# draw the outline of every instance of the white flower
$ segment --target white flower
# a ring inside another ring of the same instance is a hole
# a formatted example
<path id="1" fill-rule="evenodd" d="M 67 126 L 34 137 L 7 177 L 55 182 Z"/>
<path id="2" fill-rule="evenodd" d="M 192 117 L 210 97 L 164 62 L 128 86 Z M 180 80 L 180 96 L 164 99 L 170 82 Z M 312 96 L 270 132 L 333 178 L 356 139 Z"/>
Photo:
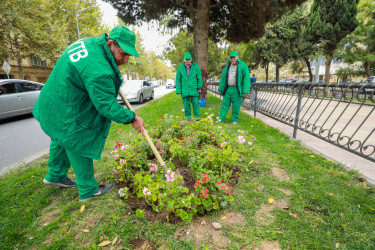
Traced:
<path id="1" fill-rule="evenodd" d="M 144 195 L 146 196 L 151 194 L 151 193 L 147 187 L 144 187 L 143 192 Z"/>

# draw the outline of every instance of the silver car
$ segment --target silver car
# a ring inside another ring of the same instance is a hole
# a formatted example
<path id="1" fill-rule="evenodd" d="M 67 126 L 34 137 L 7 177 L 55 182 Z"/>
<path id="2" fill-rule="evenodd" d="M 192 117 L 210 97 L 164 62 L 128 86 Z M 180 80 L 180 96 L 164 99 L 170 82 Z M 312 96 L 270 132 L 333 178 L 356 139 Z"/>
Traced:
<path id="1" fill-rule="evenodd" d="M 28 114 L 32 113 L 33 108 L 39 96 L 41 90 L 44 85 L 36 82 L 26 80 L 14 79 L 8 79 L 4 80 L 0 80 L 0 119 L 3 119 L 21 115 Z"/>
<path id="2" fill-rule="evenodd" d="M 148 97 L 151 101 L 154 97 L 154 89 L 152 85 L 148 82 L 144 80 L 127 80 L 122 84 L 121 88 L 126 97 L 129 102 L 136 102 L 143 103 L 143 101 Z M 120 96 L 118 100 L 122 100 Z"/>

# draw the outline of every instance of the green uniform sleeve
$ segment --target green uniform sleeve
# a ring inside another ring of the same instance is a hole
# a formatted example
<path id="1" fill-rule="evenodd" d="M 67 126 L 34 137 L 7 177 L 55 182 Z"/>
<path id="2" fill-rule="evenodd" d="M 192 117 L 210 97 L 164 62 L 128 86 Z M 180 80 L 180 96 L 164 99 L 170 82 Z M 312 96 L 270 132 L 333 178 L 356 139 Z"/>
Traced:
<path id="1" fill-rule="evenodd" d="M 181 70 L 182 70 L 181 66 L 179 66 L 176 73 L 176 94 L 181 94 L 182 90 L 181 75 Z"/>
<path id="2" fill-rule="evenodd" d="M 115 83 L 116 79 L 114 79 L 109 75 L 97 75 L 90 78 L 85 79 L 84 84 L 86 89 L 93 104 L 100 114 L 105 117 L 117 123 L 131 123 L 135 118 L 135 113 L 130 110 L 125 108 L 117 102 L 116 98 L 117 96 L 117 92 L 115 88 Z"/>
<path id="3" fill-rule="evenodd" d="M 226 79 L 228 65 L 227 64 L 223 71 L 220 81 L 218 91 L 224 91 Z"/>
<path id="4" fill-rule="evenodd" d="M 243 81 L 243 93 L 245 94 L 249 94 L 250 90 L 250 72 L 248 67 L 245 62 L 244 64 L 245 64 L 243 68 L 243 72 L 244 76 Z"/>

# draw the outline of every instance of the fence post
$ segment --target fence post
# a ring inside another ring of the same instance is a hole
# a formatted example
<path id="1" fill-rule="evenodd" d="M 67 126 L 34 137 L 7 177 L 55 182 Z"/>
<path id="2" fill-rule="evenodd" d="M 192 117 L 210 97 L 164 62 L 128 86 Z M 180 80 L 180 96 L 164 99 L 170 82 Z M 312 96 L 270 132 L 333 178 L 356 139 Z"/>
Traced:
<path id="1" fill-rule="evenodd" d="M 296 113 L 294 128 L 293 133 L 293 138 L 296 139 L 296 137 L 298 126 L 300 112 L 302 99 L 303 97 L 303 85 L 301 84 L 299 84 L 298 87 L 299 88 L 298 93 L 298 101 Z"/>
<path id="2" fill-rule="evenodd" d="M 254 86 L 255 93 L 254 96 L 254 117 L 256 117 L 257 102 L 257 89 L 255 84 Z M 250 104 L 251 106 L 251 103 Z"/>

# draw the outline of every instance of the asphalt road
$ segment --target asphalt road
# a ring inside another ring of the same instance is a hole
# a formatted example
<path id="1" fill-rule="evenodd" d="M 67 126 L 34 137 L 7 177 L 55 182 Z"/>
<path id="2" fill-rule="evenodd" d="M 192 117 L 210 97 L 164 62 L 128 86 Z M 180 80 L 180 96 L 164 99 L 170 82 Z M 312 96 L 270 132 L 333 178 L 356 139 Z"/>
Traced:
<path id="1" fill-rule="evenodd" d="M 38 122 L 36 120 L 32 115 L 28 115 L 0 121 L 0 174 L 2 174 L 9 170 L 22 164 L 30 162 L 39 157 L 49 152 L 50 139 L 41 129 Z M 163 86 L 154 89 L 155 93 L 154 98 L 157 99 L 171 92 L 175 91 L 175 89 L 167 89 Z M 145 100 L 144 104 L 132 103 L 131 104 L 134 110 L 139 107 L 147 104 L 150 100 Z"/>

